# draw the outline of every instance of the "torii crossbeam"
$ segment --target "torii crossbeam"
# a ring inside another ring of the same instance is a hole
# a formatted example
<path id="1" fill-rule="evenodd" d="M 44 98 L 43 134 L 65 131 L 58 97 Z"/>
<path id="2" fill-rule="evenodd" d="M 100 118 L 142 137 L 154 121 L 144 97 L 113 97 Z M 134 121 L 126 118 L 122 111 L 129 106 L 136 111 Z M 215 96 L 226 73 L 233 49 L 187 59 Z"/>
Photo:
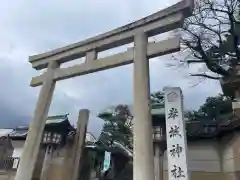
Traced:
<path id="1" fill-rule="evenodd" d="M 134 180 L 154 180 L 152 129 L 149 102 L 150 89 L 149 84 L 149 63 L 147 59 L 175 52 L 180 50 L 180 46 L 179 37 L 172 38 L 167 40 L 154 43 L 148 43 L 148 37 L 167 32 L 182 27 L 184 19 L 192 14 L 194 0 L 183 0 L 178 3 L 170 7 L 139 20 L 95 37 L 61 48 L 45 53 L 29 57 L 29 61 L 36 70 L 47 69 L 45 73 L 32 79 L 31 84 L 32 87 L 42 85 L 34 113 L 21 159 L 15 178 L 15 180 L 31 180 L 38 153 L 45 122 L 48 113 L 52 98 L 56 82 L 57 81 L 66 79 L 103 70 L 132 63 L 134 64 L 134 94 L 134 101 L 133 106 L 134 118 L 133 123 L 134 145 L 134 167 L 133 174 Z M 134 42 L 134 47 L 126 50 L 125 52 L 99 59 L 97 53 L 126 44 Z M 86 57 L 86 61 L 82 64 L 66 68 L 60 68 L 60 64 L 82 57 Z"/>

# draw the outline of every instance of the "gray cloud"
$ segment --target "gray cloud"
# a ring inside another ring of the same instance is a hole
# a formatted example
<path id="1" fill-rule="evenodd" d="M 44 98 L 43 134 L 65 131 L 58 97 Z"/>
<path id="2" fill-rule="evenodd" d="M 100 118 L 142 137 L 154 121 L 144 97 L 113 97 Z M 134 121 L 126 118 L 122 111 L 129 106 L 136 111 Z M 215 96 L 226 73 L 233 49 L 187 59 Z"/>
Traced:
<path id="1" fill-rule="evenodd" d="M 50 1 L 34 1 L 28 0 L 22 1 L 18 0 L 13 3 L 9 1 L 2 2 L 0 9 L 1 13 L 0 20 L 1 29 L 0 30 L 0 59 L 1 63 L 0 68 L 0 79 L 2 86 L 0 89 L 0 117 L 14 126 L 18 124 L 23 124 L 29 122 L 32 116 L 38 95 L 39 88 L 33 88 L 29 87 L 29 83 L 32 77 L 40 73 L 32 69 L 28 62 L 28 56 L 46 51 L 99 34 L 125 24 L 154 12 L 178 1 L 177 0 L 161 1 L 133 0 L 113 1 L 106 0 L 98 1 L 91 0 L 75 1 L 54 0 Z M 121 103 L 132 104 L 132 65 L 126 66 L 80 77 L 69 80 L 58 82 L 49 114 L 64 113 L 70 113 L 70 118 L 73 123 L 77 121 L 78 110 L 82 108 L 89 108 L 91 111 L 91 118 L 89 130 L 96 134 L 99 132 L 102 121 L 95 117 L 98 112 L 107 106 Z M 171 68 L 167 68 L 165 64 L 169 61 L 170 55 L 150 60 L 151 76 L 151 91 L 161 90 L 165 86 L 179 86 L 183 89 L 185 97 L 185 103 L 188 108 L 196 108 L 204 101 L 206 96 L 217 94 L 220 90 L 218 83 L 211 81 L 206 81 L 195 88 L 190 88 L 189 79 L 185 77 L 189 70 L 187 69 L 176 70 Z"/>

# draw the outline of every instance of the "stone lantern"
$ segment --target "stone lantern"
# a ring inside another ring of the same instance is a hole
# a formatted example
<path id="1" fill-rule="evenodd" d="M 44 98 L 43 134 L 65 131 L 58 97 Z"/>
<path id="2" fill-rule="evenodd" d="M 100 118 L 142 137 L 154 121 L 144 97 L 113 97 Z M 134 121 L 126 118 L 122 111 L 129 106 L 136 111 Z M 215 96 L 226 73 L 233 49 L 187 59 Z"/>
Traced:
<path id="1" fill-rule="evenodd" d="M 165 113 L 164 104 L 153 104 L 152 107 L 152 113 L 151 111 L 152 116 L 153 134 L 154 152 L 154 160 L 155 176 L 155 180 L 162 180 L 163 178 L 163 160 L 164 152 L 166 148 L 166 128 Z"/>

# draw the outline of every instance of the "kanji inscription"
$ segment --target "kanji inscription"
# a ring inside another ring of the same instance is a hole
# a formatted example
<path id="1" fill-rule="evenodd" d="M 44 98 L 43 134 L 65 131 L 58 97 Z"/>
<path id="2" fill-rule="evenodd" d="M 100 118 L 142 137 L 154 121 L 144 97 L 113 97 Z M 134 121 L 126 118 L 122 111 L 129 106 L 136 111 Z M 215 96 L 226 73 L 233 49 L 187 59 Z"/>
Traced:
<path id="1" fill-rule="evenodd" d="M 174 118 L 178 117 L 179 113 L 177 109 L 175 108 L 171 108 L 169 111 L 168 115 L 168 119 L 171 119 L 169 118 L 176 119 Z"/>
<path id="2" fill-rule="evenodd" d="M 185 177 L 184 172 L 181 167 L 179 167 L 175 165 L 173 165 L 173 167 L 171 171 L 172 175 L 172 177 L 176 178 L 174 179 L 178 179 L 184 177 Z"/>
<path id="3" fill-rule="evenodd" d="M 174 157 L 178 157 L 179 158 L 181 153 L 182 153 L 183 148 L 178 144 L 174 145 L 172 145 L 172 149 L 170 149 L 171 156 Z"/>
<path id="4" fill-rule="evenodd" d="M 170 128 L 169 135 L 170 138 L 177 137 L 175 136 L 182 137 L 181 133 L 180 135 L 180 130 L 179 126 L 175 125 L 174 126 Z"/>

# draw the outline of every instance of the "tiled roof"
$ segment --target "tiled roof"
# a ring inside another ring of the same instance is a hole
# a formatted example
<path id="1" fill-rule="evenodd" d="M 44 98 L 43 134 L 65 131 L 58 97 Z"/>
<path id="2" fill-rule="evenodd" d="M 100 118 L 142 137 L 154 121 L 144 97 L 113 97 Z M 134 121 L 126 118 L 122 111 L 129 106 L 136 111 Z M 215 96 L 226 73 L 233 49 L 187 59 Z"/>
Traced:
<path id="1" fill-rule="evenodd" d="M 165 109 L 163 104 L 152 104 L 152 109 L 151 111 L 152 115 L 164 115 L 165 113 Z M 114 113 L 116 106 L 109 106 L 108 108 L 104 109 L 103 110 L 99 112 L 98 117 L 103 118 L 107 116 L 109 116 L 113 114 L 114 114 Z M 133 115 L 133 107 L 132 105 L 128 105 L 128 108 L 131 114 Z"/>
<path id="2" fill-rule="evenodd" d="M 46 121 L 46 124 L 60 123 L 66 120 L 68 120 L 68 117 L 67 116 L 68 114 L 65 115 L 61 115 L 53 116 L 49 116 Z"/>
<path id="3" fill-rule="evenodd" d="M 11 132 L 9 134 L 10 137 L 27 137 L 28 131 L 28 127 L 26 128 L 27 127 L 23 128 L 17 128 Z"/>
<path id="4" fill-rule="evenodd" d="M 121 143 L 114 142 L 114 143 L 112 147 L 106 147 L 108 146 L 104 147 L 102 144 L 101 146 L 94 144 L 88 144 L 85 146 L 86 148 L 98 151 L 108 151 L 114 154 L 116 153 L 116 154 L 120 153 L 125 155 L 131 158 L 133 157 L 133 151 L 120 144 Z"/>
<path id="5" fill-rule="evenodd" d="M 190 121 L 186 123 L 186 127 L 187 131 L 188 139 L 210 138 L 220 137 L 230 132 L 234 131 L 238 131 L 240 127 L 240 118 L 235 116 L 231 116 L 233 115 L 229 116 L 225 116 L 225 119 L 219 119 L 215 121 L 211 120 L 207 121 L 208 120 L 202 121 Z"/>
<path id="6" fill-rule="evenodd" d="M 0 129 L 0 137 L 1 135 L 4 136 L 8 136 L 9 134 L 10 138 L 15 139 L 16 137 L 16 139 L 20 138 L 21 139 L 25 139 L 27 136 L 29 127 L 27 126 L 18 126 L 17 128 L 13 129 Z M 65 115 L 49 116 L 46 121 L 46 125 L 61 123 L 65 121 L 68 121 L 70 126 L 70 121 L 69 123 L 67 115 L 69 114 L 63 114 Z"/>

